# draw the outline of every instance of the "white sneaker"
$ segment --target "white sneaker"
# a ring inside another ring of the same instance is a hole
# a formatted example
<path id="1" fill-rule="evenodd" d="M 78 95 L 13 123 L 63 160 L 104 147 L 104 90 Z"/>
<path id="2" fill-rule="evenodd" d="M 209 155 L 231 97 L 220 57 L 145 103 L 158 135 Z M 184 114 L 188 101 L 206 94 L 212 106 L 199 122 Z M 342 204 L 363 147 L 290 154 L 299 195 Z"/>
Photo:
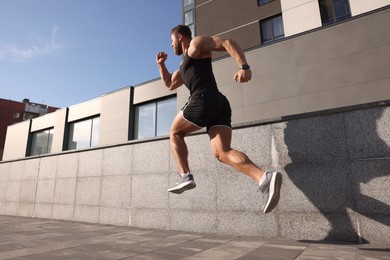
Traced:
<path id="1" fill-rule="evenodd" d="M 263 197 L 265 201 L 265 202 L 263 206 L 263 213 L 268 213 L 272 211 L 276 206 L 278 204 L 280 193 L 282 181 L 282 174 L 279 172 L 266 172 L 266 178 L 262 185 L 261 184 L 259 190 L 263 193 Z"/>
<path id="2" fill-rule="evenodd" d="M 177 193 L 175 194 L 180 194 L 185 191 L 188 190 L 192 189 L 196 187 L 196 182 L 195 184 L 193 176 L 192 174 L 188 174 L 187 177 L 181 177 L 181 182 L 174 184 L 176 185 L 168 189 L 168 192 Z"/>

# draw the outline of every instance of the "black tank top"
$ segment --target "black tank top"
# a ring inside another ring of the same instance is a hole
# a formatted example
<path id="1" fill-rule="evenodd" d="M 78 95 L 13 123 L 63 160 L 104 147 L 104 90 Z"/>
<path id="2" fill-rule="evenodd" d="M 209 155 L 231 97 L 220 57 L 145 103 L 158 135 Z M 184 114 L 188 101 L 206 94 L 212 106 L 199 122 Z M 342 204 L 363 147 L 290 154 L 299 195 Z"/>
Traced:
<path id="1" fill-rule="evenodd" d="M 185 52 L 180 68 L 180 73 L 185 85 L 189 90 L 191 96 L 200 94 L 205 93 L 215 93 L 219 92 L 218 90 L 216 81 L 213 73 L 212 68 L 211 58 L 198 59 L 194 59 L 190 57 Z"/>

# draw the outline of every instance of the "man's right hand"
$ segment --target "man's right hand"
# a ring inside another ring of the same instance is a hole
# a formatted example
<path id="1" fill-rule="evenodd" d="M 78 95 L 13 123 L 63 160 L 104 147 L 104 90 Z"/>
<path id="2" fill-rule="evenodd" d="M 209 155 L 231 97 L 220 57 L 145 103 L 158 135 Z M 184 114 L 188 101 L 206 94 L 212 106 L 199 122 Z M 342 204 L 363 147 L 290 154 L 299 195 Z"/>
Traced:
<path id="1" fill-rule="evenodd" d="M 156 59 L 157 64 L 162 64 L 167 60 L 168 56 L 165 52 L 159 52 L 158 54 L 157 52 Z"/>

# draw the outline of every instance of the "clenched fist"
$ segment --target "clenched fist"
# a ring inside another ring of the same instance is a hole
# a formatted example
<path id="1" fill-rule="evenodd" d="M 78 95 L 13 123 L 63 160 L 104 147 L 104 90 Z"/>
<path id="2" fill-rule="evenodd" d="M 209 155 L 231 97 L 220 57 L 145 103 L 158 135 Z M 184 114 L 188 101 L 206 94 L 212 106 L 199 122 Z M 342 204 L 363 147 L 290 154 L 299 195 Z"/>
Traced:
<path id="1" fill-rule="evenodd" d="M 168 56 L 165 52 L 158 52 L 156 56 L 156 60 L 157 64 L 162 64 L 167 60 Z"/>
<path id="2" fill-rule="evenodd" d="M 245 69 L 247 70 L 240 69 L 234 76 L 233 78 L 236 82 L 245 83 L 251 80 L 252 76 L 252 71 L 249 69 Z"/>

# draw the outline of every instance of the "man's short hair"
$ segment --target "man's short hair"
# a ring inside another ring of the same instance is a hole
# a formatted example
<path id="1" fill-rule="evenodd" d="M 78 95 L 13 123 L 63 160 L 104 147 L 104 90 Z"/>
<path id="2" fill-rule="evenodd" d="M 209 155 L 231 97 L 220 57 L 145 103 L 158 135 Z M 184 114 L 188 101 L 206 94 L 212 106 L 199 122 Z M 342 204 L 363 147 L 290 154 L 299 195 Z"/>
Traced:
<path id="1" fill-rule="evenodd" d="M 192 34 L 191 30 L 188 26 L 184 25 L 179 25 L 175 27 L 174 27 L 171 32 L 171 34 L 180 34 L 187 38 L 192 38 Z"/>

